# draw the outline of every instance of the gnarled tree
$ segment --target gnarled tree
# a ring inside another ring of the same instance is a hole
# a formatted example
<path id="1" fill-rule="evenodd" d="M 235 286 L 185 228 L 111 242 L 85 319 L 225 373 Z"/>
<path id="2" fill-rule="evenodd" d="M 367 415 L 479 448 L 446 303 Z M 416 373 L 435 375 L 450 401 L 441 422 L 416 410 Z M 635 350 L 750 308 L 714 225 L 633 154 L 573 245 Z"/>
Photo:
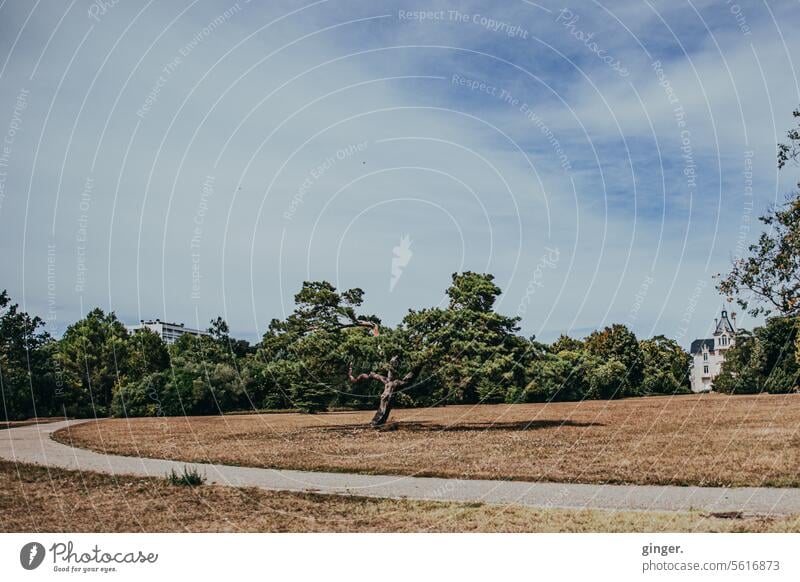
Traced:
<path id="1" fill-rule="evenodd" d="M 401 389 L 412 382 L 419 370 L 419 366 L 413 369 L 401 377 L 398 377 L 396 369 L 399 361 L 399 357 L 395 355 L 388 362 L 385 375 L 372 371 L 353 376 L 352 361 L 348 369 L 348 377 L 350 382 L 354 384 L 366 380 L 374 380 L 383 384 L 384 388 L 381 394 L 378 408 L 370 423 L 374 428 L 385 424 L 390 414 L 392 407 L 395 394 Z"/>

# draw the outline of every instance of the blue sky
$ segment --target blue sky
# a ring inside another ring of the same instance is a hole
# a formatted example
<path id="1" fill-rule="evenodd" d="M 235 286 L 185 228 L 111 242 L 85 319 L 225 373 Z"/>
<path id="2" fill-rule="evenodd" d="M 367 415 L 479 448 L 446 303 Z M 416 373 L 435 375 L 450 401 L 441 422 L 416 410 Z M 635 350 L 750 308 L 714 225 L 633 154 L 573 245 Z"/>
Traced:
<path id="1" fill-rule="evenodd" d="M 126 323 L 156 317 L 200 326 L 221 313 L 238 336 L 257 339 L 273 317 L 285 316 L 303 279 L 329 279 L 342 288 L 361 286 L 366 292 L 365 310 L 396 324 L 408 309 L 440 304 L 451 273 L 467 269 L 493 273 L 504 291 L 498 310 L 522 317 L 522 332 L 550 341 L 560 333 L 580 335 L 613 322 L 628 323 L 641 337 L 662 333 L 685 344 L 708 333 L 722 301 L 711 277 L 727 269 L 734 254 L 759 234 L 758 215 L 793 189 L 797 170 L 775 171 L 775 147 L 792 123 L 791 111 L 800 101 L 800 85 L 792 56 L 798 53 L 796 2 L 360 2 L 243 2 L 100 3 L 5 0 L 0 6 L 0 139 L 8 138 L 0 195 L 0 285 L 58 332 L 92 306 L 114 310 Z M 403 236 L 411 239 L 410 250 L 396 250 Z"/>

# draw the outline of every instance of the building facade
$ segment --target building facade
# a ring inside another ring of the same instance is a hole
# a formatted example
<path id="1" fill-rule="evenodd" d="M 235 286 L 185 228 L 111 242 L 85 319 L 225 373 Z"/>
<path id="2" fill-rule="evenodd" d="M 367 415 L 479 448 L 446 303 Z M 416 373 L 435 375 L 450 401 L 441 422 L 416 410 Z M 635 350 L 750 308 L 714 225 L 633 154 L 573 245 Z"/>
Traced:
<path id="1" fill-rule="evenodd" d="M 173 344 L 180 337 L 185 334 L 189 334 L 195 336 L 208 336 L 208 332 L 185 327 L 183 323 L 175 323 L 163 322 L 159 319 L 154 320 L 141 320 L 139 324 L 127 327 L 131 333 L 138 329 L 147 328 L 159 335 L 166 344 Z"/>
<path id="2" fill-rule="evenodd" d="M 690 353 L 692 357 L 691 382 L 691 390 L 696 393 L 713 391 L 713 380 L 720 373 L 725 357 L 726 350 L 735 345 L 736 327 L 736 314 L 732 313 L 730 319 L 727 312 L 723 307 L 719 318 L 715 319 L 715 330 L 711 339 L 698 339 L 693 341 L 690 348 Z"/>

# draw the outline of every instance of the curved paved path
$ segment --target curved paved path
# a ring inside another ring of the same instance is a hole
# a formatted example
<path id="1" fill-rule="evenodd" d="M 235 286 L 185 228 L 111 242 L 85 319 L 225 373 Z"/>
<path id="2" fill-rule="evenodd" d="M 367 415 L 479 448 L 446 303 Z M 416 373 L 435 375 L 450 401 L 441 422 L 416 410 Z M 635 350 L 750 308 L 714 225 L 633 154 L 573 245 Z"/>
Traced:
<path id="1" fill-rule="evenodd" d="M 723 512 L 741 511 L 747 514 L 779 515 L 800 514 L 800 488 L 739 488 L 574 484 L 508 481 L 474 480 L 280 470 L 194 463 L 103 454 L 60 444 L 50 438 L 50 434 L 69 425 L 87 421 L 73 420 L 0 430 L 0 457 L 9 460 L 74 470 L 94 471 L 108 474 L 163 477 L 173 469 L 181 472 L 184 466 L 193 467 L 205 475 L 209 483 L 233 486 L 247 486 L 265 489 L 374 497 L 522 505 L 543 508 L 585 508 L 615 510 L 687 511 Z"/>

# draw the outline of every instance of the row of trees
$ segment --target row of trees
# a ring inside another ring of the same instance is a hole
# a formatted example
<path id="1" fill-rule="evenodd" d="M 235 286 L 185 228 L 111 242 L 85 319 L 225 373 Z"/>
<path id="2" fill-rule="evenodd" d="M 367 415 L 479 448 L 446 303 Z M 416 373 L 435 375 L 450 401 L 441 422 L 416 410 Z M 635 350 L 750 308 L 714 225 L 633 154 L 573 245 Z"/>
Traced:
<path id="1" fill-rule="evenodd" d="M 218 384 L 234 389 L 237 385 L 236 360 L 250 350 L 249 344 L 231 340 L 227 335 L 227 327 L 222 320 L 212 321 L 211 336 L 194 342 L 182 341 L 169 349 L 158 335 L 144 328 L 131 334 L 114 314 L 95 309 L 67 329 L 60 340 L 55 340 L 44 329 L 44 321 L 21 311 L 4 290 L 0 296 L 0 383 L 4 418 L 11 419 L 57 415 L 79 416 L 126 414 L 126 393 L 138 394 L 137 390 L 147 389 L 148 401 L 134 400 L 135 414 L 154 414 L 209 413 L 214 411 L 214 389 Z M 167 389 L 168 393 L 165 399 L 166 407 L 163 411 L 159 405 L 160 391 Z M 169 382 L 158 384 L 169 375 Z"/>
<path id="2" fill-rule="evenodd" d="M 0 369 L 4 414 L 9 419 L 66 414 L 70 416 L 111 415 L 122 416 L 208 414 L 245 409 L 298 409 L 310 412 L 338 407 L 369 408 L 379 405 L 374 424 L 384 423 L 394 403 L 406 406 L 428 406 L 458 403 L 572 400 L 675 393 L 688 390 L 689 357 L 675 342 L 662 336 L 640 342 L 626 326 L 616 324 L 591 334 L 584 341 L 562 336 L 550 346 L 518 334 L 518 319 L 498 314 L 493 307 L 501 292 L 490 275 L 469 272 L 453 275 L 447 307 L 409 311 L 398 327 L 384 326 L 376 316 L 360 313 L 364 291 L 355 288 L 341 292 L 326 282 L 305 282 L 295 298 L 296 310 L 284 320 L 273 320 L 258 345 L 232 339 L 223 319 L 213 321 L 207 337 L 183 336 L 170 347 L 146 328 L 130 333 L 114 314 L 95 309 L 67 329 L 59 341 L 43 331 L 43 320 L 20 311 L 4 291 L 0 297 Z"/>

